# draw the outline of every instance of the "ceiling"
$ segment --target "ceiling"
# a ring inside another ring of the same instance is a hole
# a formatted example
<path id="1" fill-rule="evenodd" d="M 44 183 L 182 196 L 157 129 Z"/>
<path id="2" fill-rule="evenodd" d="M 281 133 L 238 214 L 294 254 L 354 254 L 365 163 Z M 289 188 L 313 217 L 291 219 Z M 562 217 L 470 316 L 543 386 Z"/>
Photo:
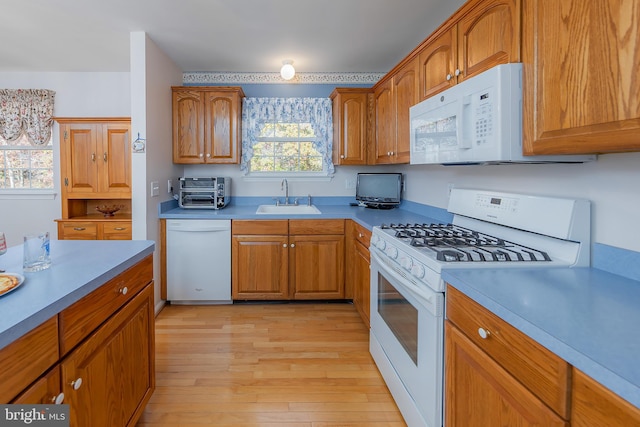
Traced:
<path id="1" fill-rule="evenodd" d="M 44 0 L 0 0 L 2 19 L 0 30 L 0 71 L 59 71 L 63 72 L 104 71 L 129 71 L 129 36 L 132 31 L 143 31 L 185 72 L 277 72 L 284 59 L 293 59 L 297 72 L 351 72 L 384 73 L 392 68 L 460 6 L 465 0 Z"/>

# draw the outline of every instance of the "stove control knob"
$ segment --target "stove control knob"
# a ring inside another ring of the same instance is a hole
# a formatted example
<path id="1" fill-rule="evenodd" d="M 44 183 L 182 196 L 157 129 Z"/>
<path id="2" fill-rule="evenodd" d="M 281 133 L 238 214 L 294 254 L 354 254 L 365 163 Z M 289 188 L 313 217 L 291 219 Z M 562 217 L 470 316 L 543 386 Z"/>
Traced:
<path id="1" fill-rule="evenodd" d="M 412 259 L 407 257 L 400 259 L 400 265 L 405 269 L 411 271 L 413 263 Z"/>
<path id="2" fill-rule="evenodd" d="M 387 255 L 388 256 L 393 259 L 396 259 L 398 255 L 398 250 L 394 247 L 390 247 L 386 249 L 385 252 Z"/>
<path id="3" fill-rule="evenodd" d="M 419 264 L 415 264 L 411 269 L 411 273 L 414 277 L 419 278 L 423 278 L 425 274 L 425 270 L 423 266 Z"/>
<path id="4" fill-rule="evenodd" d="M 384 240 L 380 239 L 375 244 L 377 248 L 381 250 L 385 250 L 386 244 Z"/>

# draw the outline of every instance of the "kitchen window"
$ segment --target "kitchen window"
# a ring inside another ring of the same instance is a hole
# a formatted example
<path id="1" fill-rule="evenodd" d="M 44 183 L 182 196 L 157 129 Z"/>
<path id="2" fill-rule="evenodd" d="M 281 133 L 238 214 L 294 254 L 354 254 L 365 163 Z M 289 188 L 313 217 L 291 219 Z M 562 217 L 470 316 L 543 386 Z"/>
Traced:
<path id="1" fill-rule="evenodd" d="M 46 145 L 32 145 L 25 134 L 12 142 L 8 142 L 0 137 L 0 190 L 54 190 L 54 167 L 53 146 L 51 137 Z"/>
<path id="2" fill-rule="evenodd" d="M 334 167 L 331 160 L 332 144 L 332 123 L 331 100 L 327 98 L 245 98 L 243 103 L 242 122 L 242 153 L 241 169 L 245 175 L 270 177 L 287 176 L 325 177 L 334 173 Z"/>

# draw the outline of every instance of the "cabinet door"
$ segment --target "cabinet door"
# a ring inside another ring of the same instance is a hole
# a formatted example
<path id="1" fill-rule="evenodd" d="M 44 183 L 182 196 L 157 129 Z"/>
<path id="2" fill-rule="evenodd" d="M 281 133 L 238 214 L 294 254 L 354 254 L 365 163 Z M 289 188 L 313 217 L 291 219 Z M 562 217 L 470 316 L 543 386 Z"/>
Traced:
<path id="1" fill-rule="evenodd" d="M 571 426 L 578 427 L 604 426 L 611 427 L 627 427 L 640 425 L 640 409 L 619 397 L 582 372 L 574 368 L 573 373 L 573 387 L 571 395 Z"/>
<path id="2" fill-rule="evenodd" d="M 83 426 L 106 427 L 126 425 L 132 417 L 137 418 L 150 397 L 154 387 L 153 344 L 153 285 L 151 283 L 123 308 L 114 315 L 65 359 L 61 363 L 65 403 L 70 404 L 71 426 Z"/>
<path id="3" fill-rule="evenodd" d="M 396 130 L 395 119 L 395 115 L 392 90 L 392 79 L 389 80 L 377 88 L 374 93 L 375 103 L 375 154 L 375 164 L 382 164 L 392 163 L 392 155 L 395 145 Z"/>
<path id="4" fill-rule="evenodd" d="M 99 192 L 105 194 L 105 197 L 120 197 L 125 198 L 131 196 L 131 148 L 130 127 L 130 123 L 106 123 L 101 125 L 101 149 L 97 154 L 98 180 L 99 178 Z"/>
<path id="5" fill-rule="evenodd" d="M 360 91 L 356 91 L 352 89 L 337 89 L 338 93 L 333 97 L 333 114 L 334 134 L 333 161 L 335 165 L 363 165 L 367 164 L 367 156 L 369 111 L 369 90 Z"/>
<path id="6" fill-rule="evenodd" d="M 524 111 L 523 132 L 525 154 L 573 154 L 636 151 L 640 150 L 640 81 L 637 77 L 640 61 L 638 50 L 640 43 L 640 9 L 636 0 L 585 1 L 581 0 L 532 0 L 523 2 L 523 107 Z"/>
<path id="7" fill-rule="evenodd" d="M 424 100 L 454 85 L 456 81 L 454 74 L 456 67 L 456 50 L 457 36 L 456 27 L 453 27 L 432 40 L 419 52 L 419 101 Z"/>
<path id="8" fill-rule="evenodd" d="M 173 89 L 172 106 L 173 124 L 173 162 L 182 164 L 199 163 L 204 163 L 204 104 L 202 99 L 203 93 L 197 90 L 180 88 L 178 89 Z"/>
<path id="9" fill-rule="evenodd" d="M 418 101 L 419 84 L 418 69 L 418 58 L 415 58 L 400 69 L 393 77 L 393 90 L 395 118 L 396 129 L 395 136 L 395 145 L 393 159 L 393 163 L 409 163 L 410 159 L 410 107 L 414 106 Z"/>
<path id="10" fill-rule="evenodd" d="M 457 28 L 458 32 L 457 67 L 460 71 L 458 82 L 471 77 L 497 65 L 507 63 L 520 62 L 520 0 L 485 0 L 480 2 L 466 15 L 459 22 Z"/>
<path id="11" fill-rule="evenodd" d="M 368 328 L 370 325 L 370 253 L 367 247 L 356 241 L 354 247 L 354 264 L 347 268 L 353 271 L 354 289 L 354 297 L 353 299 L 354 305 Z"/>
<path id="12" fill-rule="evenodd" d="M 240 100 L 238 95 L 234 93 L 224 92 L 204 92 L 204 119 L 205 163 L 239 163 L 239 112 Z"/>
<path id="13" fill-rule="evenodd" d="M 272 299 L 280 300 L 289 298 L 288 277 L 288 237 L 279 235 L 234 235 L 232 239 L 232 299 L 265 300 Z"/>
<path id="14" fill-rule="evenodd" d="M 63 138 L 61 142 L 61 168 L 63 172 L 63 185 L 67 194 L 79 194 L 83 193 L 90 194 L 97 193 L 99 189 L 97 163 L 100 159 L 98 149 L 99 130 L 97 125 L 88 123 L 78 123 L 62 125 L 61 130 Z"/>
<path id="15" fill-rule="evenodd" d="M 458 427 L 515 426 L 525 427 L 543 426 L 547 427 L 562 426 L 567 427 L 568 423 L 559 417 L 518 381 L 468 339 L 464 334 L 447 321 L 445 325 L 445 418 L 447 427 Z"/>
<path id="16" fill-rule="evenodd" d="M 290 259 L 290 277 L 293 299 L 344 299 L 344 235 L 292 235 L 290 239 L 289 255 Z"/>

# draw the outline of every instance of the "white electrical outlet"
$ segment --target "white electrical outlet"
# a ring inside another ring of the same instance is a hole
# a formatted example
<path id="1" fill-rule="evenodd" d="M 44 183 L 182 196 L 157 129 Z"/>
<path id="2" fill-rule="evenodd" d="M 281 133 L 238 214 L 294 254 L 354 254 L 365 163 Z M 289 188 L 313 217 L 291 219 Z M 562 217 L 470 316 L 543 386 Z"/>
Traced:
<path id="1" fill-rule="evenodd" d="M 454 186 L 454 184 L 453 183 L 449 183 L 447 187 L 448 187 L 448 190 L 447 197 L 450 198 L 452 190 L 453 190 Z"/>
<path id="2" fill-rule="evenodd" d="M 172 192 L 173 187 L 172 182 L 173 181 L 169 179 L 168 181 L 167 179 L 167 193 L 171 194 Z"/>

